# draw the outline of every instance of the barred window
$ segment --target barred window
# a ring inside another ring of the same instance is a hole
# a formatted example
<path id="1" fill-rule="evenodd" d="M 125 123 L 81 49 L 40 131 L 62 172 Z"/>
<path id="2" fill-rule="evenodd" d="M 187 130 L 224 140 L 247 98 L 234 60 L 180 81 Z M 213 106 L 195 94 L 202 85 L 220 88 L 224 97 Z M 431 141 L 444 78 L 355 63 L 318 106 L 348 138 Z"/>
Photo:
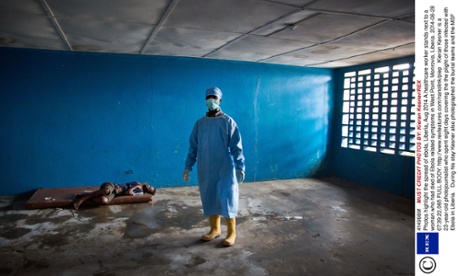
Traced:
<path id="1" fill-rule="evenodd" d="M 342 141 L 341 146 L 346 148 L 391 154 L 406 155 L 413 156 L 415 149 L 415 99 L 413 74 L 414 75 L 413 64 L 407 63 L 357 71 L 345 72 L 344 77 L 344 83 L 342 115 Z"/>

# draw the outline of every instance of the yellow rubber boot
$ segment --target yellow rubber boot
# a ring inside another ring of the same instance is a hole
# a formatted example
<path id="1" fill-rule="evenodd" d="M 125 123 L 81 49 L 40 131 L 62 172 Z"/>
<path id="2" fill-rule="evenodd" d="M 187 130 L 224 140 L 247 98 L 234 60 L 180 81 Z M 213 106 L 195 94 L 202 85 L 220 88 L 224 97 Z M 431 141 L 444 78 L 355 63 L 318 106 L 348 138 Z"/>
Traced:
<path id="1" fill-rule="evenodd" d="M 221 232 L 220 226 L 221 222 L 220 215 L 213 215 L 209 217 L 210 227 L 211 228 L 208 234 L 202 236 L 201 239 L 201 240 L 205 241 L 209 241 L 220 236 Z"/>
<path id="2" fill-rule="evenodd" d="M 223 243 L 224 246 L 231 246 L 235 244 L 236 234 L 236 218 L 225 218 L 225 219 L 227 226 L 227 236 Z"/>

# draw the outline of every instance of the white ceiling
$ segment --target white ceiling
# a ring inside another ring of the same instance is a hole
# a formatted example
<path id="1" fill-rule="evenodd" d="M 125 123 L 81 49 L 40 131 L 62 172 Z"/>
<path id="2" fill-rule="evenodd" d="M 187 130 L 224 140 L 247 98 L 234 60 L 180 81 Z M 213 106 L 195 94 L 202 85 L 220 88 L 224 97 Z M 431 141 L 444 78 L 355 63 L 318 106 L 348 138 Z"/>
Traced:
<path id="1" fill-rule="evenodd" d="M 283 64 L 301 66 L 335 68 L 412 55 L 415 51 L 414 0 L 276 0 L 272 1 L 266 0 L 0 0 L 0 47 L 6 47 L 148 55 L 179 56 Z"/>

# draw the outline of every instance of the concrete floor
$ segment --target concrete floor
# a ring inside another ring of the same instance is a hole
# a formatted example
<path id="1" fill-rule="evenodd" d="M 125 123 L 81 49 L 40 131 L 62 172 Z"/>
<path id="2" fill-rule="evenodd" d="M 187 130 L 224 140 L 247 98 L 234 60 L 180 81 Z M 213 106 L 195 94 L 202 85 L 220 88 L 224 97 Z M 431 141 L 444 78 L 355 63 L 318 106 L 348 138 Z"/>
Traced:
<path id="1" fill-rule="evenodd" d="M 245 183 L 240 186 L 240 214 L 237 220 L 237 243 L 232 247 L 224 247 L 220 245 L 226 231 L 224 223 L 222 237 L 209 242 L 199 242 L 199 237 L 209 230 L 207 220 L 203 218 L 197 187 L 160 188 L 151 203 L 106 206 L 79 210 L 63 209 L 24 210 L 24 201 L 1 198 L 0 225 L 0 275 L 189 275 L 322 275 L 414 275 L 414 201 L 333 178 L 323 178 Z"/>

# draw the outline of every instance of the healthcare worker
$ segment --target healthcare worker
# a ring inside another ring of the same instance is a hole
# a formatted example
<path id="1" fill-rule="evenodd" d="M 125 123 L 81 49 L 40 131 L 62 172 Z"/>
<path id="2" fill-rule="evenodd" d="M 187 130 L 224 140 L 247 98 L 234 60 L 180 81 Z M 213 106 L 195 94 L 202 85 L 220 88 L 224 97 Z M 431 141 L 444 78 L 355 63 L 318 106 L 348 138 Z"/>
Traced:
<path id="1" fill-rule="evenodd" d="M 223 242 L 223 246 L 230 246 L 235 243 L 236 235 L 236 218 L 238 211 L 239 188 L 238 184 L 243 182 L 245 174 L 245 167 L 241 136 L 236 122 L 221 110 L 220 105 L 222 101 L 222 91 L 216 87 L 212 87 L 206 90 L 206 104 L 208 108 L 207 114 L 196 122 L 189 139 L 190 147 L 185 163 L 185 168 L 182 179 L 186 182 L 190 180 L 189 174 L 193 166 L 197 162 L 198 183 L 204 214 L 209 220 L 211 230 L 200 238 L 204 241 L 209 241 L 220 236 L 221 232 L 220 226 L 221 216 L 225 218 L 227 229 L 227 236 Z"/>

